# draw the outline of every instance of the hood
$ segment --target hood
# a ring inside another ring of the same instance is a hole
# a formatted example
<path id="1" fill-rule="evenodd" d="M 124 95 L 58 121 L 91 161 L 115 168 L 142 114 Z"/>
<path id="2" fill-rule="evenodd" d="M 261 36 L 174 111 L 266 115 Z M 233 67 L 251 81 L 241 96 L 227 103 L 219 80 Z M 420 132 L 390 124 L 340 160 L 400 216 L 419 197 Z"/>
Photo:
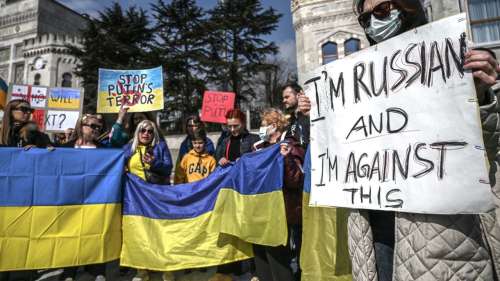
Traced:
<path id="1" fill-rule="evenodd" d="M 402 30 L 401 34 L 402 33 L 417 27 L 424 25 L 428 23 L 428 19 L 425 11 L 424 4 L 425 0 L 396 0 L 395 2 L 403 2 L 406 9 L 402 11 L 404 15 Z M 354 9 L 357 15 L 360 12 L 357 10 L 358 4 L 361 4 L 365 2 L 365 0 L 354 0 Z M 371 46 L 377 43 L 370 38 L 365 34 Z"/>
<path id="2" fill-rule="evenodd" d="M 209 155 L 206 151 L 201 154 L 199 154 L 193 149 L 189 151 L 188 154 L 195 157 L 203 158 L 209 156 Z"/>

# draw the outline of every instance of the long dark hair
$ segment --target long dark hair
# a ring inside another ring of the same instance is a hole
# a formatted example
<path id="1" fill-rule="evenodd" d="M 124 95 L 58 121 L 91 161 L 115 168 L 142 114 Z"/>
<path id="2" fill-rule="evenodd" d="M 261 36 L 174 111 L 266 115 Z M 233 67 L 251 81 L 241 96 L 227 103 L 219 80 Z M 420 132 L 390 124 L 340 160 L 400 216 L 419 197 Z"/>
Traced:
<path id="1" fill-rule="evenodd" d="M 26 104 L 30 106 L 29 102 L 28 102 L 24 100 L 12 100 L 6 105 L 2 122 L 0 138 L 0 144 L 5 145 L 9 144 L 9 138 L 10 138 L 13 125 L 12 112 L 15 109 L 21 104 Z"/>

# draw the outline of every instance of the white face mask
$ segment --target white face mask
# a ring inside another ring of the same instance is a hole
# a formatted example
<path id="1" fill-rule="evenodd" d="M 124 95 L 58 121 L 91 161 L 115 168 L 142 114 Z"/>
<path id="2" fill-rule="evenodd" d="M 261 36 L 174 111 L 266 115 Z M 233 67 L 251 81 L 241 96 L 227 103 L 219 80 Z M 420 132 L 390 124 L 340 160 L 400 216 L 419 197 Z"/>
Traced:
<path id="1" fill-rule="evenodd" d="M 365 29 L 366 34 L 377 43 L 381 42 L 398 34 L 400 30 L 402 25 L 402 21 L 400 17 L 401 11 L 394 9 L 388 17 L 382 20 L 377 19 L 373 14 L 370 21 L 370 26 Z"/>
<path id="2" fill-rule="evenodd" d="M 262 141 L 269 141 L 271 136 L 275 131 L 276 130 L 272 125 L 268 125 L 270 126 L 260 127 L 259 132 L 259 136 Z"/>

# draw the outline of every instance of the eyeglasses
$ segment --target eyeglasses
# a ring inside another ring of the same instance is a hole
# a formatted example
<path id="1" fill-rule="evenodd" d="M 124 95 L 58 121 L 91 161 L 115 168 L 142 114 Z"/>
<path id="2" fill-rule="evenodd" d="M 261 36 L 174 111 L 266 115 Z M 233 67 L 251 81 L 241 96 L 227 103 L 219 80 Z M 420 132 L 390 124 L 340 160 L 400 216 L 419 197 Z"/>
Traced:
<path id="1" fill-rule="evenodd" d="M 102 126 L 101 126 L 97 124 L 82 124 L 82 126 L 86 126 L 91 128 L 93 130 L 98 131 L 102 130 Z"/>
<path id="2" fill-rule="evenodd" d="M 23 106 L 16 108 L 13 110 L 20 111 L 26 114 L 26 113 L 30 113 L 30 114 L 34 112 L 35 111 L 31 108 Z"/>
<path id="3" fill-rule="evenodd" d="M 364 28 L 368 28 L 370 26 L 371 16 L 372 15 L 377 19 L 382 20 L 390 16 L 391 11 L 395 8 L 399 8 L 394 2 L 390 1 L 386 1 L 381 3 L 374 7 L 372 11 L 365 12 L 359 15 L 358 17 L 358 21 L 360 25 Z"/>
<path id="4" fill-rule="evenodd" d="M 152 129 L 148 129 L 142 128 L 140 131 L 141 134 L 146 134 L 146 133 L 150 135 L 153 135 L 154 134 L 154 130 Z"/>

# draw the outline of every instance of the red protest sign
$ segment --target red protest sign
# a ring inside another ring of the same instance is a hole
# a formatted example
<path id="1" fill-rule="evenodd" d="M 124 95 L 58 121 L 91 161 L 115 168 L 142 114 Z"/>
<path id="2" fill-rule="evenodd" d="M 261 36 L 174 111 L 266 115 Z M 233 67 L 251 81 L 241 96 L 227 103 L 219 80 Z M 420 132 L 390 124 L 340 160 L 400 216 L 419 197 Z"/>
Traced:
<path id="1" fill-rule="evenodd" d="M 45 127 L 45 110 L 37 109 L 35 109 L 32 115 L 32 120 L 37 124 L 38 128 L 40 131 L 44 131 Z"/>
<path id="2" fill-rule="evenodd" d="M 229 92 L 225 92 L 205 91 L 204 95 L 201 116 L 201 120 L 205 122 L 220 123 L 226 123 L 226 119 L 225 116 L 228 111 L 234 108 L 235 98 L 235 93 Z"/>

